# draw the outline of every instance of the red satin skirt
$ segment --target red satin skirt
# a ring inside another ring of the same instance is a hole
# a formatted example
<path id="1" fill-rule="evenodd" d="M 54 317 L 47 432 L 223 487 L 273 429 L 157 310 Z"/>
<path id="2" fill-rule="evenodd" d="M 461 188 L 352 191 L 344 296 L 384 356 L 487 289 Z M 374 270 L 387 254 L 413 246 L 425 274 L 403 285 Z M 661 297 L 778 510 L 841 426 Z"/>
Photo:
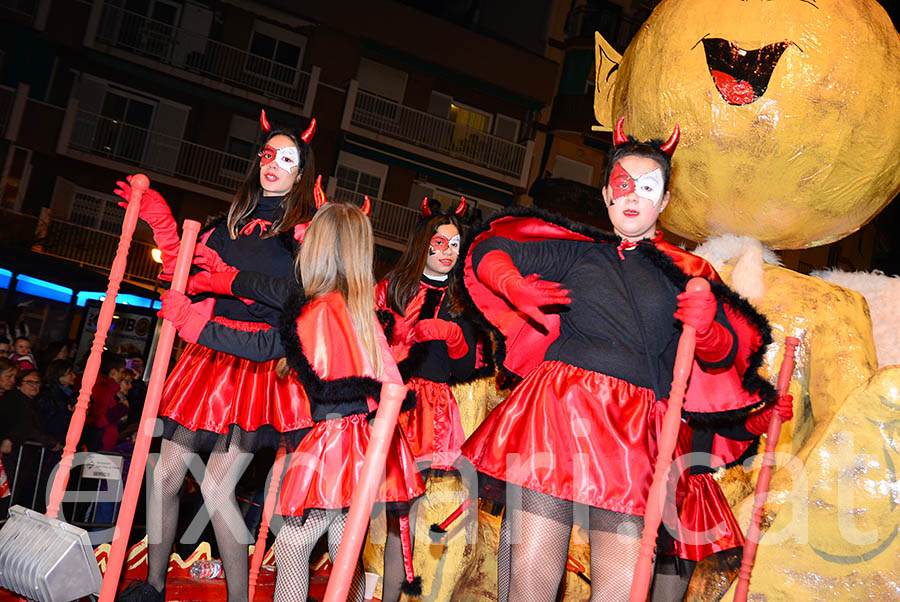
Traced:
<path id="1" fill-rule="evenodd" d="M 364 414 L 350 416 L 318 422 L 290 455 L 280 494 L 278 514 L 301 517 L 306 509 L 340 509 L 349 507 L 353 492 L 359 479 L 370 436 L 370 428 Z M 400 430 L 396 428 L 388 449 L 386 471 L 375 501 L 387 503 L 406 503 L 424 494 L 424 483 L 416 467 L 415 460 Z"/>
<path id="2" fill-rule="evenodd" d="M 711 473 L 690 475 L 687 484 L 687 490 L 679 514 L 680 522 L 673 537 L 674 553 L 678 557 L 698 562 L 715 553 L 743 546 L 744 537 L 724 494 Z"/>
<path id="3" fill-rule="evenodd" d="M 557 361 L 547 361 L 539 365 L 514 389 L 509 398 L 496 407 L 462 447 L 462 452 L 480 472 L 497 479 L 560 498 L 615 512 L 643 516 L 652 476 L 655 445 L 652 440 L 650 415 L 655 399 L 653 391 L 614 378 Z"/>
<path id="4" fill-rule="evenodd" d="M 187 345 L 167 380 L 162 395 L 160 415 L 167 418 L 192 431 L 207 431 L 225 435 L 233 425 L 251 433 L 267 425 L 282 433 L 308 428 L 314 424 L 310 416 L 309 401 L 303 388 L 294 377 L 279 378 L 275 371 L 277 360 L 258 363 L 191 343 Z M 268 324 L 233 321 L 218 317 L 214 321 L 239 330 L 253 332 L 270 329 Z"/>
<path id="5" fill-rule="evenodd" d="M 458 405 L 449 385 L 414 377 L 407 383 L 410 390 L 416 394 L 418 402 L 415 408 L 400 415 L 399 422 L 412 452 L 417 462 L 429 461 L 433 469 L 450 470 L 460 454 L 460 450 L 466 439 L 463 429 Z"/>

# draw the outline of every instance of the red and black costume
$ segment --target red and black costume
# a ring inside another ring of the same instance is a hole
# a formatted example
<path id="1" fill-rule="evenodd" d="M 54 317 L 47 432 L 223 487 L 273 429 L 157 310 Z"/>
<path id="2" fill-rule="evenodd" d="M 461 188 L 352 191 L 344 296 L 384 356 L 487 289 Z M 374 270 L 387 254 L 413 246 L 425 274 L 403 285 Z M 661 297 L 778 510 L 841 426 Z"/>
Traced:
<path id="1" fill-rule="evenodd" d="M 400 316 L 391 311 L 387 302 L 387 279 L 376 284 L 375 300 L 382 323 L 395 340 L 391 339 L 392 351 L 404 381 L 416 395 L 416 407 L 400 415 L 400 423 L 417 462 L 428 462 L 432 470 L 451 470 L 465 439 L 458 405 L 450 386 L 482 375 L 485 362 L 478 357 L 483 348 L 479 343 L 475 325 L 468 319 L 451 311 L 451 300 L 448 291 L 448 279 L 441 281 L 422 275 L 417 293 L 406 306 L 404 315 Z M 459 326 L 468 349 L 462 357 L 450 357 L 446 340 L 429 340 L 410 344 L 400 333 L 409 333 L 420 320 L 434 318 L 450 322 Z M 476 371 L 476 359 L 483 365 Z"/>
<path id="2" fill-rule="evenodd" d="M 296 447 L 287 467 L 280 494 L 279 513 L 288 516 L 302 516 L 307 509 L 347 509 L 361 469 L 370 434 L 368 419 L 372 416 L 380 396 L 381 382 L 375 379 L 373 370 L 361 347 L 341 293 L 332 292 L 308 302 L 298 289 L 288 300 L 278 329 L 250 332 L 232 328 L 220 322 L 211 322 L 202 330 L 198 343 L 210 345 L 222 352 L 239 356 L 248 361 L 263 362 L 285 356 L 292 371 L 287 379 L 305 390 L 309 398 L 313 425 Z M 424 484 L 416 469 L 414 458 L 402 436 L 397 432 L 391 444 L 385 481 L 378 498 L 402 514 L 408 511 L 409 501 L 424 493 Z M 399 382 L 400 378 L 385 340 L 381 338 L 384 372 L 382 379 Z M 408 408 L 412 403 L 412 395 L 408 395 L 403 407 Z"/>
<path id="3" fill-rule="evenodd" d="M 162 397 L 160 414 L 165 424 L 164 436 L 170 438 L 179 427 L 196 433 L 195 447 L 209 450 L 217 437 L 237 428 L 251 435 L 252 447 L 277 444 L 278 433 L 294 433 L 296 439 L 312 426 L 306 394 L 296 380 L 278 378 L 274 371 L 275 360 L 253 361 L 207 347 L 200 342 L 188 344 L 166 382 Z M 241 229 L 237 239 L 231 239 L 224 219 L 215 222 L 201 234 L 200 241 L 219 255 L 224 263 L 240 270 L 256 270 L 279 282 L 293 280 L 293 258 L 299 247 L 290 232 L 267 238 L 260 237 L 277 217 L 282 196 L 267 197 L 260 195 L 255 209 Z M 249 333 L 270 331 L 277 323 L 281 310 L 266 304 L 246 302 L 236 297 L 217 296 L 207 298 L 196 306 L 205 307 L 214 322 Z"/>
<path id="4" fill-rule="evenodd" d="M 709 278 L 718 303 L 716 321 L 734 334 L 730 351 L 722 360 L 711 364 L 696 360 L 684 405 L 686 418 L 697 424 L 740 422 L 753 406 L 775 394 L 772 387 L 755 373 L 770 338 L 767 323 L 750 305 L 721 283 L 712 267 L 700 258 L 657 238 L 623 246 L 621 238 L 573 225 L 548 214 L 527 210 L 511 210 L 487 223 L 474 238 L 465 257 L 464 281 L 473 304 L 500 333 L 503 368 L 521 380 L 508 399 L 499 405 L 463 446 L 463 453 L 487 478 L 486 495 L 499 479 L 558 498 L 620 513 L 643 516 L 656 453 L 655 433 L 671 386 L 675 353 L 682 324 L 674 318 L 678 295 L 693 275 Z M 571 303 L 548 317 L 549 329 L 539 328 L 477 278 L 477 268 L 484 255 L 493 250 L 506 252 L 522 275 L 534 273 L 571 291 Z M 710 447 L 725 463 L 737 460 L 749 445 L 714 435 Z M 507 464 L 507 454 L 518 454 L 518 461 Z"/>

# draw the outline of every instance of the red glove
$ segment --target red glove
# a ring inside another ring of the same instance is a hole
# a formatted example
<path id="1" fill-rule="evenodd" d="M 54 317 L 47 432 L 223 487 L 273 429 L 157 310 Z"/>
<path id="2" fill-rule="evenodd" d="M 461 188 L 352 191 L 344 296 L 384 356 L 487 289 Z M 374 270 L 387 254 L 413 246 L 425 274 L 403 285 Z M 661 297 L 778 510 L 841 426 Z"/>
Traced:
<path id="1" fill-rule="evenodd" d="M 192 264 L 204 270 L 212 272 L 223 272 L 238 269 L 226 263 L 216 251 L 202 243 L 198 242 L 195 247 Z"/>
<path id="2" fill-rule="evenodd" d="M 572 303 L 567 290 L 561 288 L 561 283 L 541 280 L 538 274 L 532 274 L 523 278 L 508 254 L 499 250 L 493 250 L 484 255 L 477 269 L 477 277 L 493 291 L 503 296 L 519 310 L 547 329 L 547 315 L 538 308 L 542 306 Z"/>
<path id="3" fill-rule="evenodd" d="M 437 340 L 442 340 L 446 342 L 449 355 L 451 359 L 458 359 L 466 355 L 469 350 L 461 329 L 458 324 L 442 319 L 433 318 L 420 320 L 413 326 L 411 333 L 412 342 L 419 342 Z"/>
<path id="4" fill-rule="evenodd" d="M 164 280 L 171 281 L 180 244 L 177 226 L 170 209 L 165 200 L 158 192 L 153 189 L 147 188 L 141 199 L 139 217 L 150 225 L 156 245 L 161 250 L 163 270 L 159 277 Z M 116 181 L 118 187 L 113 191 L 116 195 L 124 199 L 124 202 L 119 202 L 119 206 L 126 208 L 130 200 L 132 189 L 130 185 L 132 175 L 126 177 L 127 182 Z"/>
<path id="5" fill-rule="evenodd" d="M 767 432 L 773 411 L 778 413 L 783 423 L 792 419 L 793 415 L 793 397 L 790 395 L 781 395 L 777 400 L 774 406 L 770 406 L 762 410 L 755 412 L 749 416 L 745 424 L 745 428 L 752 434 L 757 435 Z"/>
<path id="6" fill-rule="evenodd" d="M 189 277 L 187 284 L 186 291 L 187 295 L 195 295 L 200 293 L 209 292 L 221 295 L 226 295 L 233 296 L 232 288 L 232 284 L 239 272 L 235 268 L 228 271 L 220 272 L 201 271 L 194 275 Z"/>
<path id="7" fill-rule="evenodd" d="M 183 293 L 173 290 L 167 290 L 161 294 L 161 308 L 158 312 L 158 316 L 171 322 L 177 329 L 180 337 L 187 342 L 196 343 L 202 331 L 208 322 L 207 318 L 193 310 L 190 299 Z"/>
<path id="8" fill-rule="evenodd" d="M 701 291 L 687 291 L 680 293 L 677 297 L 679 301 L 674 317 L 685 324 L 696 328 L 696 341 L 695 354 L 702 360 L 709 363 L 714 363 L 725 358 L 731 350 L 733 343 L 733 336 L 726 327 L 714 321 L 717 309 L 717 301 L 710 289 Z"/>

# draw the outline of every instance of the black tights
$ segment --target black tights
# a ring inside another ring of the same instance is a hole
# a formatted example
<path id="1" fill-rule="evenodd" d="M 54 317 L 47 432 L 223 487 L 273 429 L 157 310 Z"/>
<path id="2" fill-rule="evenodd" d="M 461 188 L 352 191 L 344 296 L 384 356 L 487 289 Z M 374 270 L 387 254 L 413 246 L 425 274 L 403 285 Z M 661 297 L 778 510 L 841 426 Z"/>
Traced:
<path id="1" fill-rule="evenodd" d="M 201 485 L 201 491 L 215 534 L 227 582 L 227 602 L 245 602 L 248 597 L 248 548 L 252 538 L 246 527 L 235 497 L 235 485 L 253 456 L 242 447 L 240 432 L 234 432 L 226 449 L 226 437 L 221 437 L 211 453 Z M 189 436 L 177 431 L 172 439 L 163 439 L 159 459 L 152 476 L 147 513 L 148 557 L 148 583 L 160 591 L 164 589 L 169 560 L 177 531 L 179 503 L 178 494 L 191 462 L 199 462 L 199 458 L 191 447 Z"/>

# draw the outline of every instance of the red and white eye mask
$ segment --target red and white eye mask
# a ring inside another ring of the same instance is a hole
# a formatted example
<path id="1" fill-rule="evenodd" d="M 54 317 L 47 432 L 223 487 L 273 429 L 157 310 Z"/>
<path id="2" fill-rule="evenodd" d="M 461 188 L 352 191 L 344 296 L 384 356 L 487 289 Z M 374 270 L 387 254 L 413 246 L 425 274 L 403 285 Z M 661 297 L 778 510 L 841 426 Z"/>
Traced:
<path id="1" fill-rule="evenodd" d="M 260 167 L 265 166 L 275 161 L 277 166 L 288 172 L 295 168 L 299 168 L 299 152 L 296 146 L 288 146 L 281 149 L 276 149 L 270 145 L 266 145 L 259 153 L 260 161 Z"/>
<path id="2" fill-rule="evenodd" d="M 460 245 L 460 235 L 458 234 L 449 239 L 440 234 L 435 234 L 430 241 L 429 251 L 429 255 L 437 254 L 448 248 L 455 250 L 458 254 Z"/>
<path id="3" fill-rule="evenodd" d="M 614 167 L 610 177 L 613 201 L 633 193 L 642 198 L 651 201 L 654 207 L 658 205 L 664 194 L 664 176 L 661 168 L 657 168 L 649 172 L 635 176 L 631 174 L 622 167 L 618 162 Z"/>

